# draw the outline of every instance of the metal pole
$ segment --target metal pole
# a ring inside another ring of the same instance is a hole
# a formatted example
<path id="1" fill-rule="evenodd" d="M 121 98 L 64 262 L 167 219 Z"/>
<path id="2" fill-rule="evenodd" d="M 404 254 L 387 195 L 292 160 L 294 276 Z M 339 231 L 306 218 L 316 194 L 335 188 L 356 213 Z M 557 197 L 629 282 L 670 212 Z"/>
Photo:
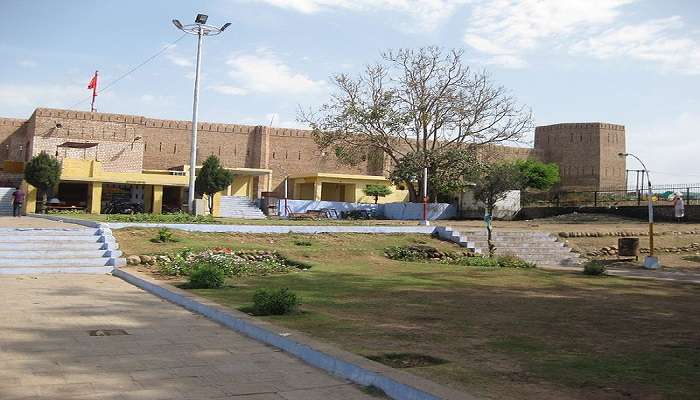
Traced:
<path id="1" fill-rule="evenodd" d="M 199 86 L 199 82 L 201 66 L 201 51 L 203 40 L 203 34 L 201 26 L 198 32 L 198 40 L 196 62 L 195 84 L 194 89 L 192 127 L 191 144 L 189 185 L 188 202 L 191 214 L 196 214 L 195 203 L 195 192 L 197 145 L 198 104 Z"/>
<path id="2" fill-rule="evenodd" d="M 286 176 L 284 182 L 284 215 L 287 216 L 288 204 L 287 200 L 288 198 L 288 176 Z"/>
<path id="3" fill-rule="evenodd" d="M 424 168 L 423 179 L 423 225 L 429 225 L 428 214 L 428 168 L 426 167 Z"/>
<path id="4" fill-rule="evenodd" d="M 648 210 L 649 222 L 650 252 L 650 256 L 654 257 L 654 234 L 653 225 L 654 221 L 653 212 L 653 199 L 652 201 L 653 194 L 651 181 L 650 181 L 648 172 L 647 171 L 648 185 Z"/>

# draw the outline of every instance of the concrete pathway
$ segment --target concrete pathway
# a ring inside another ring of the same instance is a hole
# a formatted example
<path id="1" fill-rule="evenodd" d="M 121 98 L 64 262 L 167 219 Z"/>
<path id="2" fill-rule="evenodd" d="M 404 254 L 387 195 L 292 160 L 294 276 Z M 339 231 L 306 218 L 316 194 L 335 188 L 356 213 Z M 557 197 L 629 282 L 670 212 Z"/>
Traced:
<path id="1" fill-rule="evenodd" d="M 75 228 L 80 227 L 79 225 L 55 221 L 42 218 L 37 218 L 25 216 L 25 217 L 0 216 L 0 228 Z"/>
<path id="2" fill-rule="evenodd" d="M 128 400 L 135 399 L 200 400 L 225 398 L 255 400 L 373 399 L 357 387 L 305 364 L 277 350 L 242 336 L 204 318 L 162 300 L 110 275 L 40 275 L 0 277 L 0 302 L 2 309 L 0 328 L 0 399 L 109 399 Z M 125 330 L 129 335 L 91 336 L 89 331 Z"/>
<path id="3" fill-rule="evenodd" d="M 632 278 L 682 282 L 700 284 L 700 272 L 676 270 L 669 268 L 657 270 L 648 270 L 641 268 L 632 269 L 630 268 L 607 268 L 606 274 L 611 275 Z M 580 272 L 584 269 L 578 266 L 573 267 L 565 266 L 538 266 L 538 268 L 555 271 Z"/>

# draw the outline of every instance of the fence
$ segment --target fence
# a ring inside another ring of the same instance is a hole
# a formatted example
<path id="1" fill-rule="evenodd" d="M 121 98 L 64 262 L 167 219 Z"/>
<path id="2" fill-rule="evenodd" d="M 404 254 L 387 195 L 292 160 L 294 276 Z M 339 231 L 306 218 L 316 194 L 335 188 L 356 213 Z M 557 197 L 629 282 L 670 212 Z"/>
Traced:
<path id="1" fill-rule="evenodd" d="M 521 196 L 521 207 L 585 207 L 640 206 L 646 204 L 648 200 L 648 188 L 633 189 L 623 188 L 604 188 L 596 191 L 554 191 L 542 193 L 523 192 Z M 652 201 L 654 205 L 671 205 L 674 197 L 678 192 L 683 198 L 686 205 L 700 205 L 700 184 L 692 185 L 660 185 L 652 186 Z"/>

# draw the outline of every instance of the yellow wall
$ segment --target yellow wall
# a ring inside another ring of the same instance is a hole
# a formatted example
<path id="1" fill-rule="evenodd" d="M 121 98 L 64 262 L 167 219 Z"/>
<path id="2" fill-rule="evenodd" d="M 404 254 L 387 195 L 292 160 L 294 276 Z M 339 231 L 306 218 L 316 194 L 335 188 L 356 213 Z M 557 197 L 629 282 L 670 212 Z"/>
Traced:
<path id="1" fill-rule="evenodd" d="M 378 203 L 408 202 L 410 193 L 406 190 L 399 190 L 388 181 L 388 180 L 374 177 L 362 179 L 361 175 L 342 177 L 319 177 L 297 178 L 291 178 L 294 184 L 294 189 L 293 198 L 304 200 L 319 200 L 367 203 L 374 203 L 374 198 L 370 196 L 366 196 L 363 190 L 367 185 L 384 185 L 392 188 L 392 194 L 379 198 Z M 320 185 L 322 191 L 316 191 Z"/>
<path id="2" fill-rule="evenodd" d="M 21 187 L 24 191 L 26 193 L 26 197 L 24 206 L 24 213 L 36 213 L 37 189 L 25 181 L 22 181 Z"/>
<path id="3" fill-rule="evenodd" d="M 314 183 L 302 183 L 295 186 L 293 198 L 295 199 L 308 200 L 314 200 Z"/>
<path id="4" fill-rule="evenodd" d="M 241 175 L 235 175 L 232 183 L 230 189 L 230 195 L 235 196 L 249 196 L 250 193 L 249 176 Z"/>
<path id="5" fill-rule="evenodd" d="M 152 208 L 151 212 L 154 214 L 162 214 L 163 196 L 163 185 L 153 185 L 152 202 Z"/>
<path id="6" fill-rule="evenodd" d="M 173 175 L 166 171 L 160 173 L 156 173 L 152 171 L 148 173 L 128 173 L 104 171 L 99 161 L 90 160 L 64 159 L 62 162 L 62 167 L 61 180 L 70 181 L 79 181 L 90 182 L 92 181 L 110 183 L 136 184 L 155 185 L 178 186 L 188 186 L 188 176 L 182 175 Z"/>
<path id="7" fill-rule="evenodd" d="M 392 191 L 390 195 L 383 197 L 379 197 L 378 202 L 380 204 L 402 202 L 408 202 L 410 197 L 408 190 L 399 190 L 390 183 L 384 184 L 389 187 Z M 381 183 L 376 183 L 365 183 L 358 185 L 356 190 L 357 202 L 362 203 L 374 203 L 374 196 L 368 196 L 365 194 L 363 189 L 369 184 L 383 184 Z"/>

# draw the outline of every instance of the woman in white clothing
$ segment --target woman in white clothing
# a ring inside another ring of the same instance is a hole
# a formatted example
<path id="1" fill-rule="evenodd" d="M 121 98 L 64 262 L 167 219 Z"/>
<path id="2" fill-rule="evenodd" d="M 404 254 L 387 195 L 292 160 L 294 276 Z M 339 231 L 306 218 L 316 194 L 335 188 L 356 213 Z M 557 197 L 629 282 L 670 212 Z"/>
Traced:
<path id="1" fill-rule="evenodd" d="M 674 210 L 675 217 L 677 222 L 681 222 L 681 221 L 684 216 L 684 201 L 681 194 L 680 193 L 676 193 L 673 200 Z"/>

